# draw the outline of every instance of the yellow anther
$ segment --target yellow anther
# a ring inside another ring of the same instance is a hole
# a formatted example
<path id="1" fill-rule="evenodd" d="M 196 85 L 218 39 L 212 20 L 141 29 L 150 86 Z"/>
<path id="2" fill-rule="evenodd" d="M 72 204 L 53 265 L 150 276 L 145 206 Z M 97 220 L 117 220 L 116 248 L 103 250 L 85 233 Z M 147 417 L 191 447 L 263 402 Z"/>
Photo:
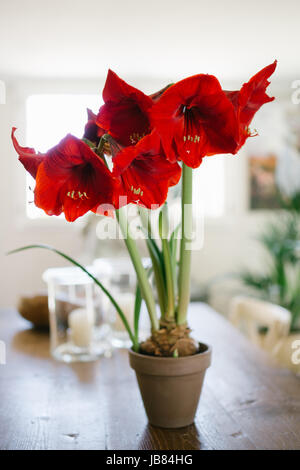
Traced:
<path id="1" fill-rule="evenodd" d="M 130 138 L 131 144 L 135 144 L 145 136 L 145 134 L 144 132 L 141 136 L 139 133 L 133 132 L 135 133 L 131 134 L 129 138 Z"/>
<path id="2" fill-rule="evenodd" d="M 132 186 L 131 185 L 131 190 L 134 194 L 139 195 L 141 193 L 142 195 L 143 191 L 142 193 L 141 188 L 135 188 Z"/>
<path id="3" fill-rule="evenodd" d="M 75 200 L 79 198 L 80 199 L 85 199 L 83 198 L 89 199 L 89 198 L 86 193 L 87 192 L 83 192 L 83 193 L 78 190 L 67 191 L 67 196 Z"/>

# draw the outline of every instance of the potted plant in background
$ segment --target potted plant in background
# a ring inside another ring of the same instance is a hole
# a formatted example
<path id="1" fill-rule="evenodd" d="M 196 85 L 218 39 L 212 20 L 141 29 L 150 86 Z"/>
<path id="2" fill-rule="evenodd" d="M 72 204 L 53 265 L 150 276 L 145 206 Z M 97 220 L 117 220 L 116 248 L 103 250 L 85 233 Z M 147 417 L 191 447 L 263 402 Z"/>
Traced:
<path id="1" fill-rule="evenodd" d="M 300 343 L 300 244 L 299 240 L 300 236 L 299 222 L 300 216 L 299 209 L 300 195 L 298 191 L 288 195 L 283 193 L 282 189 L 278 193 L 281 209 L 281 217 L 267 223 L 263 232 L 257 237 L 266 254 L 266 264 L 267 268 L 262 274 L 246 270 L 241 273 L 241 279 L 245 286 L 258 297 L 286 308 L 290 313 L 290 332 L 282 332 L 281 337 L 274 346 L 272 353 L 279 364 L 290 369 L 297 374 L 300 370 L 299 360 L 294 359 L 293 351 Z M 262 327 L 260 332 L 263 337 L 267 332 L 267 327 Z"/>
<path id="2" fill-rule="evenodd" d="M 35 247 L 42 247 L 53 250 L 87 273 L 110 299 L 121 318 L 133 344 L 129 353 L 131 366 L 135 370 L 146 410 L 150 423 L 164 427 L 181 427 L 193 423 L 205 372 L 211 361 L 211 348 L 194 340 L 190 335 L 187 316 L 190 299 L 190 283 L 192 223 L 192 187 L 193 169 L 199 167 L 206 156 L 228 153 L 236 154 L 248 137 L 252 136 L 249 126 L 257 110 L 264 104 L 273 100 L 265 92 L 276 66 L 276 61 L 252 77 L 239 91 L 224 91 L 216 77 L 204 74 L 196 75 L 170 85 L 150 96 L 129 85 L 109 70 L 103 93 L 104 104 L 96 115 L 89 111 L 83 139 L 79 139 L 69 134 L 57 145 L 44 154 L 38 153 L 32 148 L 21 147 L 17 141 L 14 127 L 12 133 L 13 143 L 23 166 L 36 180 L 34 195 L 35 204 L 49 215 L 59 215 L 63 212 L 70 223 L 89 211 L 116 217 L 137 276 L 137 286 L 134 316 L 134 324 L 130 325 L 117 301 L 96 277 L 68 255 L 48 246 L 34 245 L 18 248 L 15 252 Z M 158 302 L 158 307 L 125 213 L 125 206 L 130 203 L 138 205 L 143 229 L 152 263 Z M 181 182 L 181 226 L 169 233 L 167 197 L 169 188 Z M 151 335 L 144 343 L 139 342 L 138 326 L 142 300 L 145 304 L 151 321 Z M 159 241 L 154 238 L 149 212 L 159 207 Z M 181 245 L 177 250 L 178 237 Z"/>

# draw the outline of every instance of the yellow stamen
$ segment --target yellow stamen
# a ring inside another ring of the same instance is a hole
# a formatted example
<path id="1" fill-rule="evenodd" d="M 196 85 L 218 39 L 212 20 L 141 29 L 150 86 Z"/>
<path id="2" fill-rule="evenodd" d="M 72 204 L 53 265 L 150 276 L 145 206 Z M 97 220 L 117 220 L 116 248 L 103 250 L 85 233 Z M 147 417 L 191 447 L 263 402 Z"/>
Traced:
<path id="1" fill-rule="evenodd" d="M 81 193 L 79 190 L 72 190 L 67 192 L 67 196 L 74 200 L 79 199 L 83 200 L 84 198 L 89 199 L 89 198 L 86 193 L 86 192 Z"/>

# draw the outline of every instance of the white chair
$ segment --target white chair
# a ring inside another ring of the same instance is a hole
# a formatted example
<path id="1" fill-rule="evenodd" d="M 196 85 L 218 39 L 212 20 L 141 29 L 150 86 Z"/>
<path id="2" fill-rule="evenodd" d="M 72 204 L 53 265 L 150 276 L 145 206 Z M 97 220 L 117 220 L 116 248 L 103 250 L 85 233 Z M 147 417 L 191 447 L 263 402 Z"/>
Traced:
<path id="1" fill-rule="evenodd" d="M 249 297 L 243 296 L 233 297 L 230 306 L 230 310 L 229 317 L 230 321 L 244 333 L 253 343 L 276 356 L 276 347 L 279 341 L 288 336 L 290 330 L 291 318 L 290 312 L 284 308 L 274 304 Z"/>

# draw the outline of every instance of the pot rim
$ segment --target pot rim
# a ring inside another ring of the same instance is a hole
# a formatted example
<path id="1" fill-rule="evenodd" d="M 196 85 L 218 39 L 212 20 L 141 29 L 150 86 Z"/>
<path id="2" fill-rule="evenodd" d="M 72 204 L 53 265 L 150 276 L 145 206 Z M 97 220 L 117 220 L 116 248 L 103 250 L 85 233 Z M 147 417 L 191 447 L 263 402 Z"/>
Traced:
<path id="1" fill-rule="evenodd" d="M 208 348 L 204 351 L 193 355 L 174 358 L 175 357 L 162 357 L 147 355 L 135 352 L 131 349 L 129 349 L 129 356 L 130 366 L 137 372 L 145 375 L 168 376 L 175 376 L 195 374 L 208 368 L 211 362 L 212 347 L 204 343 L 198 343 Z"/>
<path id="2" fill-rule="evenodd" d="M 196 354 L 185 356 L 178 357 L 160 356 L 154 356 L 135 352 L 132 348 L 128 349 L 129 353 L 133 355 L 134 356 L 163 361 L 165 360 L 170 361 L 178 360 L 181 361 L 189 359 L 196 357 L 203 356 L 211 354 L 212 350 L 212 347 L 206 343 L 198 342 L 200 346 L 201 345 L 205 346 L 207 349 L 203 351 L 197 352 Z"/>

